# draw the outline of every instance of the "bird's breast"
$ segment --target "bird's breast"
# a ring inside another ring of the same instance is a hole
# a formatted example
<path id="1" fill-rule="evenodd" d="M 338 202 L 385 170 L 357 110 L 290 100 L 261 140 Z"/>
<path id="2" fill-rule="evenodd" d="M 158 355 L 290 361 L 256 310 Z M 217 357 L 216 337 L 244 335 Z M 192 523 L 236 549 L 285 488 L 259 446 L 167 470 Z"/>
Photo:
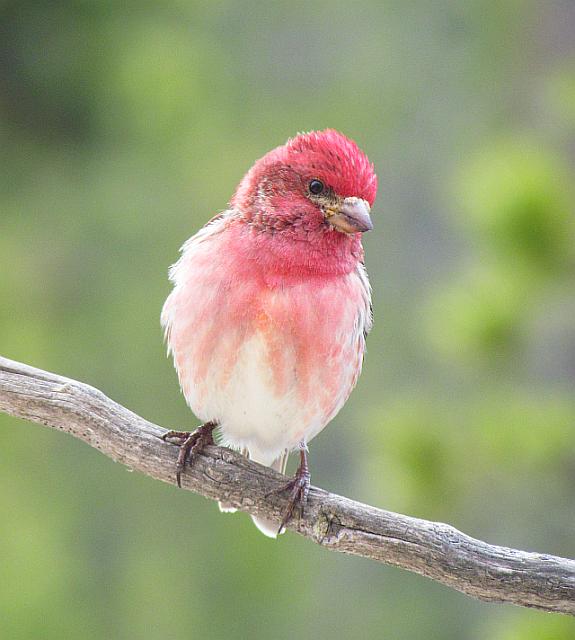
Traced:
<path id="1" fill-rule="evenodd" d="M 344 404 L 360 373 L 364 347 L 363 332 L 369 320 L 369 293 L 356 272 L 341 276 L 277 281 L 272 286 L 263 278 L 244 273 L 234 275 L 233 268 L 223 269 L 216 264 L 212 261 L 198 259 L 187 267 L 194 272 L 186 277 L 183 269 L 164 308 L 163 316 L 183 391 L 192 409 L 200 419 L 220 421 L 227 444 L 265 450 L 293 448 L 301 441 L 311 439 Z"/>

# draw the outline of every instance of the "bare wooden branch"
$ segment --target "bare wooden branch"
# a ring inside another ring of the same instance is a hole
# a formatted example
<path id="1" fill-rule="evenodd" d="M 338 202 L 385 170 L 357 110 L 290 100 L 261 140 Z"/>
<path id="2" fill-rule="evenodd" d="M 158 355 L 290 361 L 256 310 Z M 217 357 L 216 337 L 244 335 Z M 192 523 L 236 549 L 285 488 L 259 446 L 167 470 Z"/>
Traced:
<path id="1" fill-rule="evenodd" d="M 575 615 L 575 560 L 495 546 L 472 538 L 446 524 L 426 521 L 378 509 L 312 487 L 304 517 L 288 523 L 288 528 L 328 549 L 368 558 L 416 572 L 478 599 L 506 603 Z M 173 484 L 177 447 L 160 440 L 165 429 L 149 422 L 116 403 L 91 386 L 0 357 L 0 411 L 67 432 L 83 440 L 114 460 L 154 478 Z M 183 487 L 209 498 L 222 501 L 249 513 L 279 520 L 285 506 L 286 496 L 268 494 L 285 483 L 284 477 L 225 448 L 209 446 L 200 454 L 182 476 Z"/>

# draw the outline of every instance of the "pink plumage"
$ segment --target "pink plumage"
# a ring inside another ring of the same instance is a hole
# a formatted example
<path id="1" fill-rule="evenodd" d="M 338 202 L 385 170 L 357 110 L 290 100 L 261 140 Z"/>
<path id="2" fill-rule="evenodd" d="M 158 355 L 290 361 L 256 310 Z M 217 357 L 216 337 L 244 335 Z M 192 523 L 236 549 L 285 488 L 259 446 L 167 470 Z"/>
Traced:
<path id="1" fill-rule="evenodd" d="M 170 277 L 174 286 L 162 310 L 162 321 L 185 398 L 198 419 L 218 425 L 222 444 L 241 450 L 253 460 L 283 471 L 288 452 L 297 449 L 305 451 L 310 440 L 325 427 L 345 403 L 360 374 L 366 335 L 371 326 L 370 289 L 363 263 L 361 232 L 371 229 L 369 210 L 376 196 L 377 180 L 371 163 L 356 144 L 335 130 L 301 134 L 257 160 L 240 183 L 227 211 L 217 216 L 183 245 L 181 259 L 171 268 Z M 278 526 L 255 519 L 262 532 L 274 536 Z"/>

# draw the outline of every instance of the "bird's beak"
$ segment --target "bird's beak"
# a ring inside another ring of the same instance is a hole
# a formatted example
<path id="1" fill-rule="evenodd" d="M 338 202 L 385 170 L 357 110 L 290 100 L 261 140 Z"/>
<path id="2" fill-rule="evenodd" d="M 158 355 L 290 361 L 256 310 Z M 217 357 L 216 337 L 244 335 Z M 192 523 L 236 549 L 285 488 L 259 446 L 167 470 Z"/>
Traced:
<path id="1" fill-rule="evenodd" d="M 344 199 L 335 207 L 326 211 L 325 215 L 329 224 L 341 231 L 347 233 L 365 232 L 373 229 L 373 225 L 370 216 L 370 207 L 367 201 L 356 197 L 349 197 Z"/>

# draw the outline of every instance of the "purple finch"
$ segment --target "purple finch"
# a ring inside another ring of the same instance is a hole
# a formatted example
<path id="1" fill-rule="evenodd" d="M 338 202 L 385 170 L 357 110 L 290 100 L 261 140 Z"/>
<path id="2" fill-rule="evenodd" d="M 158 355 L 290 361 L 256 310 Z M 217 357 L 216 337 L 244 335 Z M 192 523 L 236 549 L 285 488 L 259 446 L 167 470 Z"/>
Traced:
<path id="1" fill-rule="evenodd" d="M 309 487 L 307 445 L 341 409 L 355 385 L 361 370 L 366 336 L 371 327 L 370 287 L 364 266 L 361 234 L 373 228 L 369 213 L 376 195 L 377 181 L 372 164 L 355 143 L 333 129 L 299 135 L 258 160 L 240 182 L 228 209 L 214 218 L 184 244 L 181 257 L 169 273 L 174 286 L 162 310 L 162 322 L 184 396 L 194 413 L 205 423 L 195 432 L 169 432 L 165 438 L 174 438 L 181 445 L 177 471 L 178 485 L 185 462 L 205 444 L 213 442 L 212 431 L 217 427 L 222 445 L 237 449 L 256 462 L 284 472 L 289 452 L 300 451 L 300 467 L 289 485 L 290 501 L 279 528 L 280 532 L 298 505 L 303 509 Z M 254 516 L 254 521 L 263 533 L 275 537 L 279 525 Z"/>

